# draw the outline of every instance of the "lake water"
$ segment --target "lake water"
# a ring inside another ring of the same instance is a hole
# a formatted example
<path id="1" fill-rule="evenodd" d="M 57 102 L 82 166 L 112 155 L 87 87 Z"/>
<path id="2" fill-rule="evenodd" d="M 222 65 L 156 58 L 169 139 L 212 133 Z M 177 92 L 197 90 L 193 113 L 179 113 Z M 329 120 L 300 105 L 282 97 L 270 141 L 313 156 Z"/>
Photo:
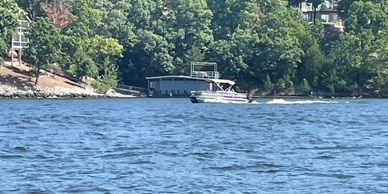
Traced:
<path id="1" fill-rule="evenodd" d="M 310 100 L 287 101 L 279 100 L 259 99 L 260 104 L 191 104 L 189 99 L 99 99 L 95 100 L 0 100 L 0 193 L 319 193 L 388 193 L 388 100 L 365 100 L 355 99 L 314 101 Z"/>

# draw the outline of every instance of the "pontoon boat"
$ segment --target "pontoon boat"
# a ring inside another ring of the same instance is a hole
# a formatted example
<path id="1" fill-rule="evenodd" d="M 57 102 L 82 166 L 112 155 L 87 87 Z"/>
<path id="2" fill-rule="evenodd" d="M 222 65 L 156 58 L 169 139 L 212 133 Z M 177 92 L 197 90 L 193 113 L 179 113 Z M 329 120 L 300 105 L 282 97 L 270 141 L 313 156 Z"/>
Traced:
<path id="1" fill-rule="evenodd" d="M 248 95 L 235 92 L 233 89 L 235 82 L 230 80 L 216 79 L 210 79 L 208 81 L 210 85 L 210 90 L 206 91 L 192 91 L 191 94 L 190 99 L 192 103 L 251 103 L 254 101 Z"/>

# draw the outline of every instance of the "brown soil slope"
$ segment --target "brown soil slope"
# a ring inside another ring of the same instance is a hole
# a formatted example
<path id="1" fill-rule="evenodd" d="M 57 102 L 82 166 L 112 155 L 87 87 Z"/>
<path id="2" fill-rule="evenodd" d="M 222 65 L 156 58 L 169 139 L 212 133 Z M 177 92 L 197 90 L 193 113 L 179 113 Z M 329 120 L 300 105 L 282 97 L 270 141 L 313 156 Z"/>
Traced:
<path id="1" fill-rule="evenodd" d="M 6 63 L 6 66 L 0 67 L 0 84 L 13 86 L 19 89 L 30 89 L 34 88 L 35 78 L 31 69 L 31 68 L 23 64 L 21 65 L 17 64 L 12 67 Z M 40 89 L 49 88 L 53 88 L 55 87 L 67 89 L 84 89 L 82 86 L 64 77 L 53 74 L 45 71 L 41 71 L 41 75 L 39 79 L 38 85 Z"/>
<path id="2" fill-rule="evenodd" d="M 128 95 L 123 95 L 113 92 L 107 95 L 97 94 L 94 89 L 90 84 L 79 84 L 63 76 L 58 75 L 42 70 L 37 86 L 34 85 L 35 81 L 35 78 L 33 74 L 33 70 L 28 66 L 24 65 L 25 64 L 20 65 L 17 63 L 11 66 L 10 62 L 6 62 L 4 66 L 0 66 L 0 97 L 47 97 L 133 97 Z"/>

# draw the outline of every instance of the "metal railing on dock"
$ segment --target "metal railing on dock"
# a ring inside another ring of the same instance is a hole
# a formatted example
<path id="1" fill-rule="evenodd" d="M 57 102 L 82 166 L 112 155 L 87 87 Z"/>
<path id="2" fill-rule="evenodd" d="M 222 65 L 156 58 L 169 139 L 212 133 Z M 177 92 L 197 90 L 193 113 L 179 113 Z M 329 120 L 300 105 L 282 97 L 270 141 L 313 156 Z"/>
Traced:
<path id="1" fill-rule="evenodd" d="M 145 88 L 133 86 L 130 86 L 122 84 L 118 84 L 117 89 L 121 89 L 132 90 L 143 92 L 145 92 L 148 90 Z"/>

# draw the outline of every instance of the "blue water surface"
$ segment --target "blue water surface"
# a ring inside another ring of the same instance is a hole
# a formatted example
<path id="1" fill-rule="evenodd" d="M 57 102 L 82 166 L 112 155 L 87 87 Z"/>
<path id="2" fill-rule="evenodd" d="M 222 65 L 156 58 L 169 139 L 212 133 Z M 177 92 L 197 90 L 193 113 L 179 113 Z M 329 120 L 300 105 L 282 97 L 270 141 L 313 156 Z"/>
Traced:
<path id="1" fill-rule="evenodd" d="M 193 104 L 187 99 L 97 99 L 93 100 L 0 100 L 0 193 L 319 193 L 388 193 L 388 100 L 365 99 L 325 100 L 318 101 L 300 100 L 294 103 L 265 99 L 259 99 L 260 104 Z"/>

